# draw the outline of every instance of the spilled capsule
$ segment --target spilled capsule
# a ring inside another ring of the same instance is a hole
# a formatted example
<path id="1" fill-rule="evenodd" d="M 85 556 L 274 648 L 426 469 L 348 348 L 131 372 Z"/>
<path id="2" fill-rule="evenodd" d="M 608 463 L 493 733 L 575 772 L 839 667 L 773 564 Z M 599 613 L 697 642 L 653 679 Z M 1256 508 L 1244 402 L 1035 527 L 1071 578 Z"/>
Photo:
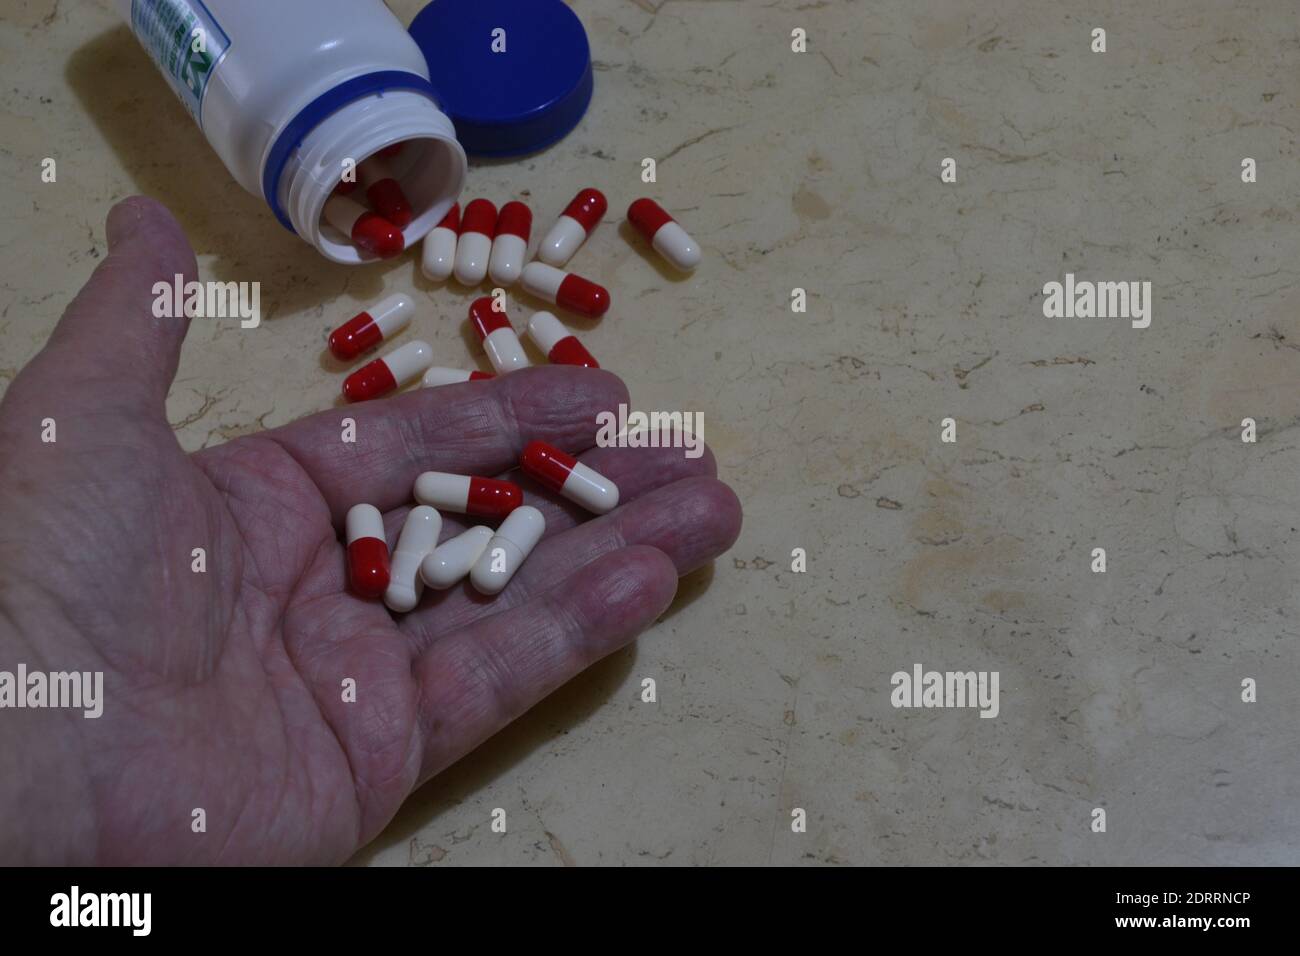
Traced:
<path id="1" fill-rule="evenodd" d="M 432 365 L 434 351 L 428 343 L 417 340 L 408 343 L 380 358 L 376 359 L 348 376 L 343 385 L 343 394 L 347 401 L 354 402 L 369 400 L 389 393 L 417 377 Z"/>
<path id="2" fill-rule="evenodd" d="M 453 274 L 460 220 L 460 206 L 455 202 L 439 223 L 425 238 L 422 249 L 421 268 L 426 277 L 434 281 L 445 281 Z"/>
<path id="3" fill-rule="evenodd" d="M 689 272 L 695 269 L 701 261 L 701 252 L 697 242 L 657 203 L 648 197 L 633 201 L 627 212 L 628 220 L 663 258 L 680 271 Z"/>
<path id="4" fill-rule="evenodd" d="M 360 313 L 331 333 L 328 340 L 328 348 L 333 355 L 342 361 L 349 361 L 373 349 L 408 325 L 416 307 L 409 296 L 399 293 L 388 297 L 369 309 Z"/>

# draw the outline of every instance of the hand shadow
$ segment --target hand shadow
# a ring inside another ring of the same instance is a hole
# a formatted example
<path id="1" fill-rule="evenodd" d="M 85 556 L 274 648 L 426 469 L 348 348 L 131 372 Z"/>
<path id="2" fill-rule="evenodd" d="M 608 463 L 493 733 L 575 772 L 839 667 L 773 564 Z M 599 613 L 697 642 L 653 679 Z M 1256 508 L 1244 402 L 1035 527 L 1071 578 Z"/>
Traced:
<path id="1" fill-rule="evenodd" d="M 263 284 L 262 321 L 317 309 L 345 292 L 363 301 L 383 295 L 386 273 L 393 268 L 411 269 L 410 253 L 386 262 L 347 267 L 330 261 L 278 223 L 261 197 L 249 194 L 235 180 L 125 24 L 96 37 L 71 53 L 64 76 L 97 130 L 139 192 L 163 202 L 178 220 L 203 264 L 203 278 L 218 281 L 259 281 Z M 330 314 L 322 325 L 332 327 L 350 316 Z M 309 342 L 315 346 L 317 329 L 313 328 Z"/>
<path id="2" fill-rule="evenodd" d="M 633 642 L 582 672 L 501 731 L 413 793 L 376 840 L 356 852 L 347 865 L 364 867 L 389 847 L 407 843 L 414 861 L 420 848 L 416 845 L 437 842 L 436 817 L 469 800 L 549 741 L 567 733 L 584 722 L 622 688 L 625 693 L 639 693 L 639 684 L 623 688 L 636 662 L 638 643 Z M 656 625 L 675 616 L 704 595 L 715 573 L 712 562 L 680 579 L 676 597 Z M 482 808 L 483 825 L 488 824 L 490 807 Z M 427 827 L 431 832 L 426 838 L 420 836 Z"/>

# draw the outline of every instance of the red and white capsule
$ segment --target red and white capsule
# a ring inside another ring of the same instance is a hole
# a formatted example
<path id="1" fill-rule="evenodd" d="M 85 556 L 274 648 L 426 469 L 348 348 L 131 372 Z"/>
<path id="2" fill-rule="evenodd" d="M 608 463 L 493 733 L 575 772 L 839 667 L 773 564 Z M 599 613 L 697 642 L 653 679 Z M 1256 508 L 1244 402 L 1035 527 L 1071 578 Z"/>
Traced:
<path id="1" fill-rule="evenodd" d="M 561 268 L 565 266 L 607 212 L 607 199 L 599 190 L 589 188 L 581 190 L 568 205 L 542 241 L 536 256 L 545 264 Z"/>
<path id="2" fill-rule="evenodd" d="M 505 519 L 471 569 L 470 578 L 472 585 L 484 595 L 495 595 L 504 588 L 540 540 L 545 530 L 545 518 L 538 509 L 525 505 L 516 509 Z"/>
<path id="3" fill-rule="evenodd" d="M 521 470 L 544 486 L 597 515 L 603 515 L 615 508 L 619 500 L 619 488 L 609 479 L 554 446 L 536 440 L 526 445 L 520 460 Z"/>
<path id="4" fill-rule="evenodd" d="M 417 605 L 424 587 L 420 574 L 421 563 L 436 547 L 442 524 L 442 517 L 435 508 L 421 505 L 414 508 L 409 512 L 401 531 L 391 559 L 390 582 L 384 593 L 384 602 L 393 612 L 404 613 L 410 611 Z"/>
<path id="5" fill-rule="evenodd" d="M 522 504 L 522 491 L 519 486 L 509 481 L 481 477 L 429 471 L 419 474 L 414 486 L 414 497 L 418 502 L 441 510 L 487 518 L 503 518 Z"/>
<path id="6" fill-rule="evenodd" d="M 438 590 L 443 590 L 456 584 L 467 575 L 484 552 L 494 535 L 494 530 L 484 525 L 478 525 L 443 543 L 423 559 L 420 569 L 420 577 L 428 587 Z"/>
<path id="7" fill-rule="evenodd" d="M 528 333 L 530 337 L 551 363 L 595 368 L 599 368 L 598 362 L 574 335 L 569 332 L 555 316 L 548 312 L 540 311 L 533 314 L 528 323 Z"/>
<path id="8" fill-rule="evenodd" d="M 421 266 L 424 275 L 432 281 L 445 281 L 453 274 L 460 221 L 460 203 L 455 203 L 440 222 L 426 237 L 423 244 Z"/>
<path id="9" fill-rule="evenodd" d="M 480 284 L 486 276 L 497 219 L 497 210 L 493 203 L 485 199 L 474 199 L 466 206 L 462 216 L 454 261 L 454 274 L 457 281 L 463 285 L 472 287 Z"/>
<path id="10" fill-rule="evenodd" d="M 367 504 L 357 504 L 348 511 L 345 522 L 349 578 L 353 591 L 360 596 L 373 599 L 382 597 L 390 584 L 390 563 L 381 513 L 374 506 Z"/>
<path id="11" fill-rule="evenodd" d="M 701 251 L 698 245 L 686 231 L 654 200 L 642 197 L 631 204 L 627 212 L 628 221 L 637 229 L 660 255 L 679 271 L 690 272 L 698 266 L 701 260 Z"/>
<path id="12" fill-rule="evenodd" d="M 393 391 L 413 380 L 432 365 L 433 357 L 432 347 L 424 341 L 417 340 L 408 343 L 358 369 L 343 382 L 343 393 L 348 402 L 357 402 L 373 399 Z"/>
<path id="13" fill-rule="evenodd" d="M 330 334 L 328 344 L 329 351 L 341 361 L 349 361 L 373 349 L 408 325 L 415 309 L 414 303 L 409 296 L 399 293 L 386 298 L 375 306 L 360 313 Z"/>
<path id="14" fill-rule="evenodd" d="M 357 170 L 359 180 L 365 191 L 366 198 L 372 209 L 400 229 L 404 229 L 414 218 L 413 210 L 400 184 L 382 158 L 374 156 L 360 163 Z"/>
<path id="15" fill-rule="evenodd" d="M 484 296 L 474 301 L 469 308 L 470 323 L 483 346 L 491 364 L 498 374 L 505 374 L 520 368 L 529 367 L 530 363 L 518 338 L 505 313 L 494 309 L 494 297 Z"/>
<path id="16" fill-rule="evenodd" d="M 477 370 L 466 370 L 435 366 L 426 371 L 422 380 L 422 387 L 434 387 L 471 381 L 489 380 L 496 377 L 493 373 L 488 373 Z"/>
<path id="17" fill-rule="evenodd" d="M 349 239 L 361 250 L 382 259 L 393 258 L 405 250 L 405 240 L 400 229 L 386 219 L 347 196 L 335 193 L 324 204 L 323 219 Z"/>
<path id="18" fill-rule="evenodd" d="M 600 318 L 610 307 L 610 296 L 605 288 L 578 275 L 535 261 L 525 266 L 522 273 L 522 282 L 526 291 L 546 301 L 578 314 L 593 318 Z"/>
<path id="19" fill-rule="evenodd" d="M 510 201 L 501 208 L 497 221 L 489 261 L 488 274 L 494 284 L 502 287 L 512 285 L 519 279 L 523 266 L 531 231 L 532 213 L 523 202 Z"/>

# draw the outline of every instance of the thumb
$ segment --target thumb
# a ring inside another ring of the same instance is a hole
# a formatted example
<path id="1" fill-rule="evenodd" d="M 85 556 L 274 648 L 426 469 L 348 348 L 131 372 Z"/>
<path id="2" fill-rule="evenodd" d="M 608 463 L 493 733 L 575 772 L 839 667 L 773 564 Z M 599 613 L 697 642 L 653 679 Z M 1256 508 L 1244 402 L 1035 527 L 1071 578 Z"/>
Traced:
<path id="1" fill-rule="evenodd" d="M 33 377 L 56 377 L 59 389 L 99 403 L 130 404 L 162 414 L 166 395 L 177 368 L 180 350 L 190 322 L 184 314 L 160 317 L 154 315 L 157 282 L 172 288 L 179 273 L 182 284 L 195 278 L 197 272 L 194 254 L 179 224 L 161 203 L 138 195 L 118 203 L 109 212 L 106 225 L 108 255 L 68 307 L 47 344 L 28 370 Z"/>

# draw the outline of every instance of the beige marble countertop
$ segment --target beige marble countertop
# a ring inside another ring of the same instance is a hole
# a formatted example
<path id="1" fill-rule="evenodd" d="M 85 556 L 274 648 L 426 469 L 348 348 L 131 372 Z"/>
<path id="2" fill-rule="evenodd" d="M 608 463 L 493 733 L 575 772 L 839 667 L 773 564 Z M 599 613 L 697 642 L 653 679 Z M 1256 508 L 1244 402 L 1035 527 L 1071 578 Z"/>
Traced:
<path id="1" fill-rule="evenodd" d="M 578 0 L 595 58 L 596 97 L 581 127 L 552 150 L 521 162 L 474 166 L 468 193 L 503 200 L 523 192 L 544 222 L 582 185 L 606 189 L 612 209 L 585 267 L 613 289 L 618 309 L 584 338 L 606 366 L 624 374 L 638 408 L 701 411 L 722 472 L 746 504 L 745 532 L 730 555 L 684 582 L 677 603 L 639 643 L 597 666 L 417 794 L 356 863 L 410 865 L 488 863 L 1300 863 L 1296 726 L 1300 323 L 1295 17 L 1291 0 L 1152 2 L 730 2 Z M 324 333 L 389 290 L 416 292 L 419 332 L 459 366 L 470 360 L 461 327 L 465 299 L 419 279 L 412 257 L 367 269 L 333 266 L 279 227 L 228 175 L 105 1 L 0 0 L 0 173 L 0 389 L 31 356 L 104 251 L 103 217 L 114 200 L 141 191 L 166 202 L 190 234 L 205 279 L 262 281 L 264 324 L 195 322 L 168 405 L 180 441 L 193 450 L 331 406 L 341 377 L 321 360 Z M 616 231 L 646 156 L 658 158 L 657 195 L 701 240 L 707 261 L 690 281 L 672 281 Z M 1064 276 L 1153 282 L 1153 324 L 1043 317 L 1041 287 Z M 892 708 L 890 675 L 913 667 L 1000 672 L 1000 714 Z M 43 156 L 59 158 L 58 184 L 39 182 Z M 658 704 L 640 703 L 641 678 L 658 680 Z M 791 288 L 808 290 L 808 313 L 791 314 Z M 958 442 L 940 443 L 940 419 L 957 419 Z M 807 809 L 807 833 L 791 833 L 790 808 Z M 939 182 L 942 158 L 957 159 L 958 182 Z M 1259 442 L 1242 444 L 1239 422 L 1257 419 Z M 1088 569 L 1095 546 L 1108 549 L 1107 574 Z M 1094 26 L 1108 29 L 1107 53 L 1089 51 Z M 790 572 L 793 548 L 808 549 L 808 573 Z M 494 807 L 508 808 L 508 833 L 490 831 Z M 1255 158 L 1260 181 L 1242 184 L 1240 161 Z M 1242 679 L 1258 680 L 1258 703 L 1241 702 Z M 807 29 L 808 53 L 790 51 L 793 28 Z M 1107 833 L 1090 831 L 1092 808 L 1107 810 Z M 408 21 L 418 0 L 389 4 Z"/>

